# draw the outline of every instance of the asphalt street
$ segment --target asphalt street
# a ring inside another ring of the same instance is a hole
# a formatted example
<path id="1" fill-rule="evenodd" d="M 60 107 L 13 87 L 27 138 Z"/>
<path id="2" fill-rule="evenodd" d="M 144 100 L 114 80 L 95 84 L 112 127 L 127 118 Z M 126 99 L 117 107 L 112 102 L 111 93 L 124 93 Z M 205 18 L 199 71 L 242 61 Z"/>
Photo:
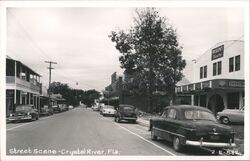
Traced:
<path id="1" fill-rule="evenodd" d="M 6 138 L 7 150 L 6 148 L 7 155 L 117 155 L 121 156 L 126 155 L 138 155 L 143 156 L 147 155 L 154 156 L 154 155 L 159 156 L 192 155 L 210 155 L 207 152 L 196 149 L 189 149 L 184 153 L 178 153 L 173 150 L 172 144 L 164 141 L 152 141 L 150 138 L 150 133 L 147 128 L 139 125 L 140 124 L 120 123 L 115 123 L 112 117 L 104 117 L 97 112 L 84 108 L 76 108 L 66 112 L 55 114 L 52 116 L 40 118 L 38 121 L 21 123 L 11 123 L 7 124 L 7 133 Z"/>

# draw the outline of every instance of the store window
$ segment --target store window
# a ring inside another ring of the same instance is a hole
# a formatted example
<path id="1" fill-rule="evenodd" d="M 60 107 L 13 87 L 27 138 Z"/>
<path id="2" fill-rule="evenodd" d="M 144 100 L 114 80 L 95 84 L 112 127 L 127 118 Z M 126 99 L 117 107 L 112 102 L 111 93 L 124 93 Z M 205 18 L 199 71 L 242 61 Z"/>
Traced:
<path id="1" fill-rule="evenodd" d="M 203 67 L 200 67 L 200 79 L 204 78 L 203 77 Z"/>
<path id="2" fill-rule="evenodd" d="M 218 73 L 216 74 L 220 75 L 221 74 L 222 66 L 222 62 L 220 62 L 222 61 L 218 62 Z"/>
<path id="3" fill-rule="evenodd" d="M 233 72 L 234 70 L 234 57 L 230 57 L 232 58 L 229 58 L 229 72 Z"/>
<path id="4" fill-rule="evenodd" d="M 205 78 L 207 78 L 207 66 L 202 66 L 204 67 L 200 67 L 200 79 Z"/>
<path id="5" fill-rule="evenodd" d="M 222 72 L 222 63 L 220 60 L 219 62 L 213 63 L 213 76 L 220 75 Z"/>
<path id="6" fill-rule="evenodd" d="M 207 66 L 204 66 L 204 78 L 207 78 Z"/>
<path id="7" fill-rule="evenodd" d="M 239 55 L 235 57 L 235 71 L 239 71 L 240 69 L 240 55 Z"/>
<path id="8" fill-rule="evenodd" d="M 213 63 L 213 76 L 217 75 L 216 74 L 217 63 Z"/>

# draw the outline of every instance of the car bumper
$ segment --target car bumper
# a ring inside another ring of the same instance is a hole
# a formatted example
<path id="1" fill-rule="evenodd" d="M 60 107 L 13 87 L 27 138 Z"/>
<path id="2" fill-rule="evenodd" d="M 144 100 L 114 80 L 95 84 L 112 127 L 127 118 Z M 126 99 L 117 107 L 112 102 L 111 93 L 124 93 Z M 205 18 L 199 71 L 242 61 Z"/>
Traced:
<path id="1" fill-rule="evenodd" d="M 216 148 L 225 148 L 236 147 L 236 144 L 234 143 L 230 143 L 232 144 L 228 143 L 221 143 L 207 142 L 197 141 L 193 141 L 187 140 L 186 143 L 186 145 L 193 146 L 201 147 Z"/>
<path id="2" fill-rule="evenodd" d="M 123 117 L 120 119 L 125 120 L 137 120 L 137 118 L 131 117 Z"/>
<path id="3" fill-rule="evenodd" d="M 102 112 L 102 114 L 107 115 L 114 115 L 114 112 Z"/>
<path id="4" fill-rule="evenodd" d="M 16 117 L 10 117 L 9 116 L 8 121 L 13 121 L 26 120 L 31 120 L 32 118 L 32 116 L 18 116 Z"/>

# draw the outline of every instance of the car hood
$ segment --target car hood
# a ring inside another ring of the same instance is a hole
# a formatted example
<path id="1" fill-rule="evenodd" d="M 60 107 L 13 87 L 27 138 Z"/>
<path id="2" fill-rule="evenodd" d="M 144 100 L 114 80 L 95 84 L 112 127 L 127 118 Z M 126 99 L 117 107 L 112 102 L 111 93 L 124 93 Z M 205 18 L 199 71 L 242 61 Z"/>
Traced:
<path id="1" fill-rule="evenodd" d="M 25 110 L 19 110 L 21 111 L 17 111 L 13 114 L 25 114 L 31 111 Z"/>
<path id="2" fill-rule="evenodd" d="M 107 111 L 114 112 L 117 110 L 111 109 L 103 109 L 103 111 Z"/>
<path id="3" fill-rule="evenodd" d="M 193 121 L 187 121 L 186 123 L 188 122 L 189 127 L 192 127 L 190 128 L 195 129 L 200 132 L 210 132 L 223 133 L 227 133 L 232 131 L 232 128 L 229 126 L 225 126 L 227 125 L 220 124 L 214 121 L 204 120 L 197 120 Z"/>

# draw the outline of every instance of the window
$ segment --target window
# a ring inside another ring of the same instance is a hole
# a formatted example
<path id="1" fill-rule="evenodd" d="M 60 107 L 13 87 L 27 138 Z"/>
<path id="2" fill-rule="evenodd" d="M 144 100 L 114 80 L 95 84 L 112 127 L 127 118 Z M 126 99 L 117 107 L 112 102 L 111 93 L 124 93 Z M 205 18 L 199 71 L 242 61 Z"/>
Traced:
<path id="1" fill-rule="evenodd" d="M 174 119 L 176 118 L 176 110 L 174 109 L 170 109 L 169 114 L 168 112 L 167 118 Z"/>
<path id="2" fill-rule="evenodd" d="M 200 79 L 204 78 L 203 77 L 203 67 L 200 67 Z"/>
<path id="3" fill-rule="evenodd" d="M 207 78 L 207 66 L 202 66 L 204 67 L 200 67 L 200 79 L 205 78 Z"/>
<path id="4" fill-rule="evenodd" d="M 213 63 L 213 76 L 218 75 L 220 75 L 222 72 L 222 63 L 220 60 L 219 62 Z"/>
<path id="5" fill-rule="evenodd" d="M 216 74 L 217 63 L 213 63 L 213 76 L 217 75 Z"/>
<path id="6" fill-rule="evenodd" d="M 229 58 L 229 72 L 233 72 L 234 70 L 234 57 L 230 57 L 232 58 Z"/>
<path id="7" fill-rule="evenodd" d="M 222 62 L 220 62 L 222 61 L 218 62 L 218 73 L 216 74 L 220 75 L 221 73 L 222 66 Z"/>
<path id="8" fill-rule="evenodd" d="M 240 69 L 240 55 L 239 55 L 235 57 L 235 71 L 239 71 Z"/>
<path id="9" fill-rule="evenodd" d="M 204 66 L 204 78 L 207 78 L 207 66 Z"/>

